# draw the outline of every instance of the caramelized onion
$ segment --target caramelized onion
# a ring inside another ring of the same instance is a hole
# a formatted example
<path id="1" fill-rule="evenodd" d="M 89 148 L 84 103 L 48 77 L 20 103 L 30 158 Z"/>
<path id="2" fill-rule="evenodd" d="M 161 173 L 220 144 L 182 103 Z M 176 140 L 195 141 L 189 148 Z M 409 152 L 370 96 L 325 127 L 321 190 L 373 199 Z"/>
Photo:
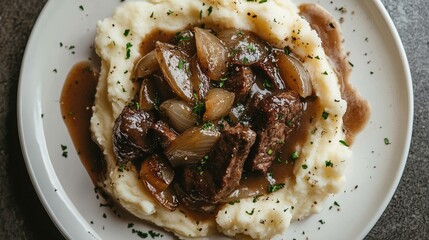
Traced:
<path id="1" fill-rule="evenodd" d="M 242 30 L 234 29 L 228 29 L 223 31 L 219 32 L 218 37 L 229 49 L 228 56 L 230 57 L 233 64 L 249 66 L 259 62 L 268 56 L 268 46 L 264 42 L 260 40 L 254 35 L 251 32 Z"/>
<path id="2" fill-rule="evenodd" d="M 142 161 L 140 173 L 140 177 L 149 183 L 155 188 L 157 192 L 161 192 L 165 190 L 169 186 L 173 180 L 175 174 L 169 162 L 165 159 L 155 154 Z"/>
<path id="3" fill-rule="evenodd" d="M 197 94 L 199 100 L 205 99 L 205 97 L 210 87 L 210 81 L 208 77 L 204 74 L 199 64 L 198 63 L 198 57 L 194 56 L 191 61 L 191 82 L 193 87 L 194 87 L 193 91 Z"/>
<path id="4" fill-rule="evenodd" d="M 226 71 L 227 69 L 227 50 L 222 43 L 217 37 L 207 30 L 195 27 L 195 37 L 197 52 L 198 59 L 204 72 L 205 71 L 208 77 L 213 80 L 219 80 Z"/>
<path id="5" fill-rule="evenodd" d="M 170 187 L 161 192 L 158 192 L 155 187 L 151 185 L 147 180 L 142 179 L 142 181 L 144 185 L 149 191 L 158 203 L 162 206 L 166 208 L 171 211 L 173 211 L 177 208 L 179 204 L 179 200 Z"/>
<path id="6" fill-rule="evenodd" d="M 157 60 L 156 57 L 155 50 L 153 50 L 141 58 L 139 60 L 135 66 L 134 70 L 135 78 L 144 78 L 149 75 L 153 73 L 160 68 Z"/>
<path id="7" fill-rule="evenodd" d="M 200 127 L 195 127 L 186 131 L 177 137 L 164 151 L 164 153 L 170 161 L 173 166 L 175 167 L 180 165 L 196 163 L 202 159 L 210 150 L 216 142 L 220 136 L 220 132 L 213 129 L 205 130 Z"/>
<path id="8" fill-rule="evenodd" d="M 152 78 L 144 78 L 142 81 L 139 93 L 139 104 L 140 108 L 144 111 L 148 111 L 153 110 L 156 104 L 156 93 L 154 84 Z"/>
<path id="9" fill-rule="evenodd" d="M 178 132 L 181 133 L 190 128 L 196 125 L 197 121 L 196 117 L 192 111 L 192 107 L 185 102 L 181 100 L 175 99 L 172 99 L 165 101 L 161 104 L 159 108 L 162 115 L 167 118 L 168 123 Z"/>
<path id="10" fill-rule="evenodd" d="M 181 98 L 186 101 L 190 102 L 192 98 L 192 88 L 190 78 L 190 72 L 189 67 L 190 61 L 187 55 L 178 49 L 173 45 L 166 43 L 156 42 L 156 58 L 159 64 L 164 76 L 172 90 L 174 92 Z"/>
<path id="11" fill-rule="evenodd" d="M 205 104 L 206 110 L 203 117 L 204 121 L 213 121 L 221 118 L 227 115 L 231 109 L 232 105 L 233 105 L 234 101 L 235 94 L 226 90 L 218 88 L 213 88 L 207 93 L 206 98 Z"/>
<path id="12" fill-rule="evenodd" d="M 310 76 L 300 60 L 290 55 L 287 55 L 283 53 L 277 53 L 276 56 L 279 69 L 280 75 L 290 89 L 298 93 L 302 97 L 309 97 L 312 93 L 312 86 Z"/>

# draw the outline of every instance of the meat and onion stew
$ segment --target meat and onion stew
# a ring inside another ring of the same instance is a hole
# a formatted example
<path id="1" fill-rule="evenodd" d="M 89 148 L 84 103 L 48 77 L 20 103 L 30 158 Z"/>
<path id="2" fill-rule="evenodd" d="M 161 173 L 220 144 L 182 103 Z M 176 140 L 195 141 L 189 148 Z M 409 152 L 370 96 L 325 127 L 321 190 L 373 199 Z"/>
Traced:
<path id="1" fill-rule="evenodd" d="M 181 204 L 193 210 L 208 211 L 225 202 L 269 193 L 276 182 L 266 176 L 271 166 L 284 147 L 288 138 L 298 127 L 305 111 L 307 100 L 313 98 L 310 77 L 302 62 L 287 49 L 276 49 L 250 32 L 237 29 L 229 29 L 217 31 L 195 27 L 177 33 L 170 42 L 156 42 L 155 47 L 135 64 L 134 79 L 140 83 L 140 89 L 131 103 L 125 107 L 115 122 L 113 133 L 114 151 L 118 166 L 122 168 L 129 164 L 134 164 L 139 172 L 141 181 L 157 202 L 169 210 L 174 210 Z M 256 176 L 271 182 L 271 187 L 249 190 L 240 192 L 240 182 L 249 175 Z"/>

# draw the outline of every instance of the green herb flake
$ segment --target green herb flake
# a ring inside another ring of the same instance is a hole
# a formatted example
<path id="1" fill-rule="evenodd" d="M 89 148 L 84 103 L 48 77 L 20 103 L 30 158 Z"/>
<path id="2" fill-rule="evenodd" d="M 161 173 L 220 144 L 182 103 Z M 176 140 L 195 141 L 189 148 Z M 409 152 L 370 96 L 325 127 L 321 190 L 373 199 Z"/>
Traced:
<path id="1" fill-rule="evenodd" d="M 270 193 L 276 192 L 277 191 L 283 188 L 284 188 L 285 184 L 284 183 L 280 183 L 278 184 L 270 185 L 267 190 Z"/>
<path id="2" fill-rule="evenodd" d="M 325 111 L 323 111 L 322 116 L 323 119 L 326 120 L 328 119 L 329 115 L 329 113 Z"/>
<path id="3" fill-rule="evenodd" d="M 214 124 L 210 122 L 207 122 L 203 124 L 202 127 L 203 130 L 212 130 L 214 128 Z"/>
<path id="4" fill-rule="evenodd" d="M 390 145 L 391 143 L 389 139 L 388 138 L 384 138 L 384 144 L 386 145 Z"/>
<path id="5" fill-rule="evenodd" d="M 290 55 L 291 51 L 290 47 L 289 46 L 285 46 L 284 49 L 284 51 L 286 55 Z"/>
<path id="6" fill-rule="evenodd" d="M 236 200 L 234 201 L 228 202 L 229 205 L 234 205 L 236 203 L 240 203 L 240 200 Z"/>
<path id="7" fill-rule="evenodd" d="M 335 201 L 334 200 L 334 205 L 338 207 L 340 207 L 340 205 Z"/>
<path id="8" fill-rule="evenodd" d="M 331 160 L 327 160 L 329 161 L 325 161 L 325 166 L 327 167 L 331 167 L 332 169 L 334 165 L 333 164 Z"/>
<path id="9" fill-rule="evenodd" d="M 343 145 L 347 147 L 349 147 L 348 143 L 344 140 L 339 140 L 339 142 Z"/>
<path id="10" fill-rule="evenodd" d="M 328 75 L 327 71 L 325 71 L 321 74 L 325 75 Z"/>
<path id="11" fill-rule="evenodd" d="M 252 211 L 248 212 L 250 211 L 246 211 L 245 210 L 246 214 L 251 215 L 253 215 L 255 208 L 253 208 Z"/>
<path id="12" fill-rule="evenodd" d="M 211 6 L 207 9 L 208 15 L 209 17 L 212 12 L 213 10 L 213 7 Z"/>
<path id="13" fill-rule="evenodd" d="M 306 170 L 308 167 L 306 164 L 303 164 L 302 167 L 302 169 Z"/>
<path id="14" fill-rule="evenodd" d="M 350 62 L 348 62 L 351 67 L 354 67 L 354 64 L 349 61 Z"/>
<path id="15" fill-rule="evenodd" d="M 246 49 L 252 53 L 255 53 L 256 51 L 256 49 L 254 45 L 250 44 L 246 46 Z"/>
<path id="16" fill-rule="evenodd" d="M 220 78 L 219 87 L 222 88 L 225 86 L 225 82 L 227 79 L 225 76 L 224 78 Z"/>
<path id="17" fill-rule="evenodd" d="M 321 225 L 325 224 L 325 221 L 321 220 L 319 220 L 319 223 L 323 224 Z"/>
<path id="18" fill-rule="evenodd" d="M 81 4 L 79 7 L 80 10 L 84 11 L 84 8 Z"/>
<path id="19" fill-rule="evenodd" d="M 333 23 L 329 23 L 329 25 L 331 28 L 335 28 L 334 24 Z"/>
<path id="20" fill-rule="evenodd" d="M 62 156 L 66 158 L 68 157 L 67 145 L 66 147 L 66 145 L 62 145 L 61 143 Z"/>
<path id="21" fill-rule="evenodd" d="M 292 161 L 296 161 L 299 157 L 299 153 L 296 151 L 295 151 L 291 153 L 290 158 Z"/>
<path id="22" fill-rule="evenodd" d="M 272 149 L 268 149 L 267 153 L 270 157 L 272 155 L 273 151 Z"/>
<path id="23" fill-rule="evenodd" d="M 246 64 L 245 65 L 249 63 L 249 61 L 247 57 L 244 57 L 242 62 L 244 63 L 242 64 Z"/>
<path id="24" fill-rule="evenodd" d="M 126 45 L 126 58 L 124 59 L 129 59 L 131 54 L 131 47 L 133 46 L 129 41 Z"/>
<path id="25" fill-rule="evenodd" d="M 263 87 L 266 89 L 270 89 L 272 86 L 270 82 L 266 79 L 264 79 L 263 82 Z"/>
<path id="26" fill-rule="evenodd" d="M 317 56 L 314 58 L 319 60 L 322 59 L 318 56 Z"/>
<path id="27" fill-rule="evenodd" d="M 168 16 L 174 13 L 172 10 L 168 10 L 167 14 Z"/>
<path id="28" fill-rule="evenodd" d="M 128 228 L 132 228 L 134 225 L 134 223 L 128 223 Z"/>
<path id="29" fill-rule="evenodd" d="M 262 195 L 257 195 L 253 197 L 253 203 L 256 203 Z"/>
<path id="30" fill-rule="evenodd" d="M 179 68 L 177 69 L 182 69 L 180 70 L 184 69 L 186 62 L 185 60 L 181 59 L 180 59 L 177 67 Z"/>
<path id="31" fill-rule="evenodd" d="M 200 102 L 197 94 L 194 93 L 195 105 L 194 103 L 193 109 L 193 113 L 197 115 L 197 116 L 201 116 L 201 115 L 204 111 L 205 110 L 205 106 L 204 103 Z"/>
<path id="32" fill-rule="evenodd" d="M 154 12 L 152 12 L 150 16 L 150 18 L 153 18 L 154 14 Z"/>
<path id="33" fill-rule="evenodd" d="M 202 12 L 204 11 L 200 10 L 199 14 L 199 18 L 202 19 Z"/>
<path id="34" fill-rule="evenodd" d="M 127 37 L 129 35 L 130 29 L 125 29 L 124 33 L 122 34 Z"/>
<path id="35" fill-rule="evenodd" d="M 266 0 L 260 0 L 259 3 L 259 4 L 266 3 L 268 1 Z"/>

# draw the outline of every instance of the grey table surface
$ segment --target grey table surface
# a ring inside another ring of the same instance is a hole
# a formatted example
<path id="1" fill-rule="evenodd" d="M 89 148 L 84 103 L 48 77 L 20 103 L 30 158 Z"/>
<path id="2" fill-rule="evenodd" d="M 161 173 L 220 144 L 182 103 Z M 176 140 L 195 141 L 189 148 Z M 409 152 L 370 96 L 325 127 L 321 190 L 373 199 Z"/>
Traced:
<path id="1" fill-rule="evenodd" d="M 43 208 L 32 185 L 24 163 L 19 144 L 16 113 L 17 89 L 22 58 L 32 27 L 45 3 L 45 0 L 20 0 L 12 1 L 0 0 L 0 154 L 0 239 L 59 239 L 63 238 Z M 385 6 L 394 22 L 405 47 L 411 70 L 413 81 L 415 108 L 414 113 L 414 127 L 410 152 L 403 176 L 397 189 L 390 203 L 384 213 L 365 239 L 429 239 L 429 128 L 428 124 L 429 110 L 429 1 L 425 0 L 381 0 Z"/>

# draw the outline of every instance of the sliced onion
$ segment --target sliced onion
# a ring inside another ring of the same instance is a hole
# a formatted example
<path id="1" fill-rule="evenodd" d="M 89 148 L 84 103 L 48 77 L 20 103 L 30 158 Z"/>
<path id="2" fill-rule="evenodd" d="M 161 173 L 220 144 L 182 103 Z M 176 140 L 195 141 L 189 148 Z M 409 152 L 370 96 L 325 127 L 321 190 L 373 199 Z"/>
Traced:
<path id="1" fill-rule="evenodd" d="M 149 75 L 153 73 L 160 68 L 156 58 L 155 50 L 153 50 L 141 58 L 139 60 L 135 66 L 134 71 L 135 78 L 144 78 Z"/>
<path id="2" fill-rule="evenodd" d="M 218 88 L 213 88 L 207 93 L 206 98 L 205 104 L 206 110 L 203 117 L 204 121 L 213 121 L 221 118 L 227 115 L 230 111 L 234 101 L 235 94 L 226 90 Z"/>
<path id="3" fill-rule="evenodd" d="M 276 56 L 279 69 L 280 75 L 290 89 L 298 93 L 302 97 L 309 97 L 312 93 L 312 85 L 309 73 L 307 71 L 300 60 L 290 55 L 287 55 L 283 53 L 277 53 Z"/>
<path id="4" fill-rule="evenodd" d="M 190 102 L 192 98 L 192 89 L 190 78 L 191 73 L 189 69 L 190 61 L 187 55 L 178 49 L 173 45 L 165 43 L 160 42 L 156 42 L 156 58 L 160 66 L 164 76 L 172 90 L 174 92 L 181 98 L 186 101 Z"/>
<path id="5" fill-rule="evenodd" d="M 157 191 L 155 187 L 150 184 L 149 182 L 144 179 L 142 179 L 142 181 L 144 185 L 149 191 L 158 203 L 162 206 L 171 211 L 173 211 L 178 207 L 179 203 L 179 201 L 177 197 L 174 192 L 172 187 L 168 187 L 168 188 L 161 192 Z"/>
<path id="6" fill-rule="evenodd" d="M 211 149 L 214 145 L 220 136 L 220 132 L 213 130 L 205 130 L 200 127 L 195 127 L 186 131 L 177 137 L 164 151 L 164 153 L 170 161 L 173 166 L 175 167 L 180 165 L 196 163 L 202 159 Z"/>
<path id="7" fill-rule="evenodd" d="M 168 123 L 178 132 L 181 133 L 197 124 L 197 120 L 195 116 L 192 111 L 192 107 L 185 102 L 181 100 L 175 99 L 172 99 L 165 101 L 161 104 L 159 108 L 162 115 L 167 118 Z"/>
<path id="8" fill-rule="evenodd" d="M 227 50 L 222 43 L 217 37 L 207 30 L 195 27 L 195 37 L 197 52 L 198 59 L 204 72 L 205 72 L 209 78 L 213 80 L 219 80 L 226 71 L 227 69 Z"/>
<path id="9" fill-rule="evenodd" d="M 159 156 L 154 154 L 142 162 L 141 167 L 140 173 L 140 177 L 145 180 L 149 183 L 155 188 L 157 192 L 161 192 L 165 190 L 169 186 L 173 180 L 175 174 L 169 162 L 165 159 Z"/>
<path id="10" fill-rule="evenodd" d="M 233 64 L 249 66 L 259 62 L 268 56 L 268 45 L 262 41 L 252 33 L 248 31 L 241 30 L 235 29 L 227 29 L 219 32 L 218 37 L 228 48 L 228 56 L 230 57 Z"/>
<path id="11" fill-rule="evenodd" d="M 140 108 L 144 111 L 148 111 L 153 110 L 156 104 L 156 92 L 154 84 L 152 80 L 152 78 L 144 78 L 142 81 L 139 93 L 139 104 Z"/>
<path id="12" fill-rule="evenodd" d="M 197 95 L 199 100 L 201 100 L 205 99 L 205 97 L 210 87 L 210 81 L 208 77 L 204 74 L 198 62 L 198 57 L 194 56 L 191 61 L 191 79 L 192 85 L 194 89 L 193 90 Z"/>

